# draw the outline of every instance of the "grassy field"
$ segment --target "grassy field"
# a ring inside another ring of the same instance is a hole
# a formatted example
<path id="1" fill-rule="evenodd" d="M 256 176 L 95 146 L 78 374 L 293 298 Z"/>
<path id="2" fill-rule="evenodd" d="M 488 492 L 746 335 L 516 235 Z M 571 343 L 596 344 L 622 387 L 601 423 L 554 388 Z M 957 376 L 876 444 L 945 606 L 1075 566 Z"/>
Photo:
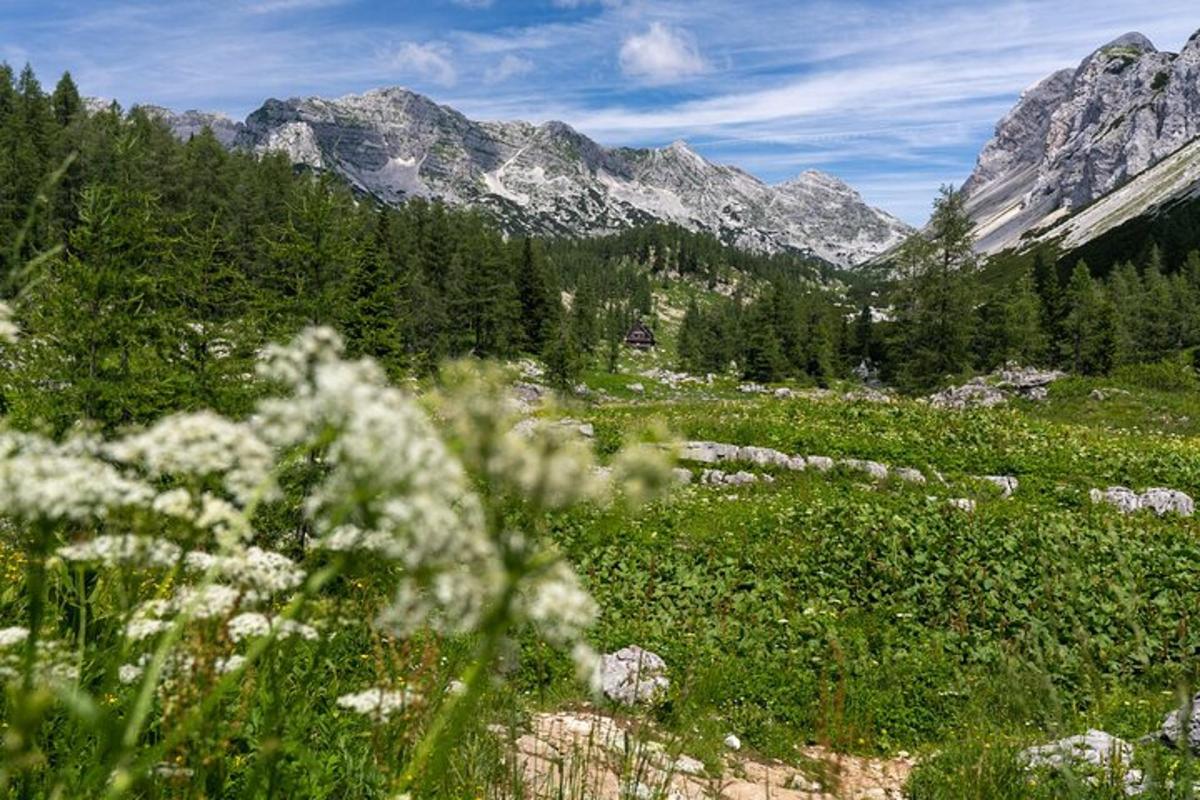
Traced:
<path id="1" fill-rule="evenodd" d="M 681 672 L 676 692 L 658 719 L 683 734 L 727 726 L 764 754 L 787 760 L 802 742 L 823 742 L 851 752 L 917 751 L 928 755 L 913 781 L 914 797 L 1066 796 L 1064 786 L 1013 783 L 1018 749 L 1097 727 L 1134 741 L 1153 730 L 1199 673 L 1196 589 L 1200 582 L 1200 524 L 1176 517 L 1124 516 L 1087 498 L 1092 488 L 1166 486 L 1194 494 L 1200 489 L 1200 442 L 1193 427 L 1200 404 L 1195 391 L 1132 388 L 1128 382 L 1069 380 L 1053 388 L 1050 400 L 988 410 L 940 411 L 914 401 L 879 403 L 821 398 L 739 397 L 727 387 L 647 387 L 646 400 L 612 402 L 574 413 L 595 423 L 601 452 L 614 448 L 633 429 L 653 419 L 684 439 L 772 447 L 788 453 L 866 459 L 943 474 L 947 484 L 870 483 L 860 473 L 774 472 L 775 483 L 738 488 L 691 486 L 632 523 L 607 524 L 603 515 L 581 514 L 558 525 L 558 536 L 602 608 L 597 641 L 603 649 L 638 643 L 661 654 Z M 1021 486 L 1010 500 L 976 476 L 1015 475 Z M 1165 752 L 1150 746 L 1140 753 L 1160 773 L 1182 769 Z M 974 515 L 948 507 L 951 496 L 976 499 Z"/>
<path id="2" fill-rule="evenodd" d="M 1119 512 L 1089 499 L 1092 488 L 1162 486 L 1200 495 L 1200 400 L 1193 386 L 1133 373 L 1098 380 L 1063 379 L 1042 403 L 1019 401 L 990 410 L 940 411 L 916 399 L 858 400 L 851 386 L 747 394 L 728 376 L 689 382 L 661 376 L 662 357 L 625 355 L 621 373 L 586 375 L 589 391 L 537 414 L 592 423 L 598 460 L 628 474 L 640 440 L 702 440 L 918 469 L 928 482 L 878 481 L 843 466 L 826 473 L 734 464 L 762 479 L 748 486 L 684 485 L 639 507 L 599 500 L 587 487 L 591 465 L 574 443 L 503 438 L 489 457 L 489 406 L 455 397 L 451 384 L 413 404 L 331 361 L 329 386 L 297 375 L 297 395 L 280 401 L 291 416 L 311 414 L 310 395 L 341 421 L 285 433 L 299 443 L 270 465 L 284 493 L 265 505 L 230 508 L 276 556 L 239 548 L 194 518 L 163 523 L 172 490 L 153 463 L 188 464 L 168 447 L 194 447 L 171 428 L 107 445 L 52 446 L 14 438 L 1 485 L 11 509 L 34 516 L 0 536 L 0 617 L 8 625 L 42 615 L 42 643 L 22 655 L 17 627 L 0 630 L 5 741 L 0 797 L 512 797 L 525 791 L 508 751 L 536 713 L 589 707 L 648 728 L 703 763 L 715 780 L 727 769 L 723 737 L 736 732 L 747 755 L 799 766 L 809 744 L 863 757 L 918 759 L 907 790 L 911 798 L 1112 798 L 1124 796 L 1120 776 L 1026 772 L 1020 750 L 1096 727 L 1133 743 L 1152 798 L 1191 798 L 1200 772 L 1187 756 L 1143 739 L 1200 679 L 1200 520 Z M 438 527 L 387 528 L 413 519 L 456 520 L 454 548 L 497 547 L 514 589 L 501 624 L 486 615 L 466 629 L 442 628 L 431 609 L 415 632 L 379 623 L 410 610 L 404 583 L 445 568 L 435 547 L 413 568 L 388 551 L 345 552 L 297 545 L 305 521 L 323 531 L 356 519 L 413 548 Z M 58 477 L 47 473 L 27 491 L 19 470 L 51 464 L 107 471 L 134 450 L 142 460 L 124 474 L 158 499 L 48 523 L 37 509 Z M 577 679 L 579 638 L 599 653 L 637 644 L 664 657 L 673 684 L 661 703 L 631 712 L 597 699 Z M 85 563 L 61 548 L 125 531 L 164 538 L 212 565 L 207 579 L 179 563 L 148 563 L 114 550 Z M 222 546 L 242 555 L 221 579 L 242 587 L 231 609 L 196 615 L 170 605 L 226 567 L 207 559 Z M 261 420 L 226 425 L 204 417 L 192 421 L 245 459 L 263 455 L 240 440 L 271 439 Z M 183 484 L 199 499 L 238 490 L 201 446 L 198 473 Z M 143 642 L 129 626 L 155 607 L 175 609 Z M 982 478 L 997 474 L 1020 481 L 1011 498 Z M 594 611 L 569 573 L 543 572 L 561 556 L 594 602 Z M 465 500 L 482 504 L 484 529 L 460 514 Z M 264 627 L 246 636 L 232 632 L 234 614 Z M 40 659 L 60 670 L 41 683 Z M 974 501 L 971 513 L 951 506 L 952 498 Z M 389 423 L 357 427 L 358 414 Z M 103 464 L 71 460 L 96 451 Z M 378 506 L 381 491 L 404 502 Z"/>

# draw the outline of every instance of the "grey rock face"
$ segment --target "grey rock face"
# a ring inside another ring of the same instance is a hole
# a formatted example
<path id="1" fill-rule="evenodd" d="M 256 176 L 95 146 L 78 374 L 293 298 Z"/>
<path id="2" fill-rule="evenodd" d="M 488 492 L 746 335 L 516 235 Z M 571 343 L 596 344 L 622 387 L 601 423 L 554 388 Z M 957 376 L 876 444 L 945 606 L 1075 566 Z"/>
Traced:
<path id="1" fill-rule="evenodd" d="M 1180 54 L 1159 52 L 1147 38 L 1134 32 L 1118 38 L 1086 57 L 1076 69 L 1057 72 L 1026 91 L 1012 111 L 998 123 L 994 138 L 984 147 L 972 177 L 964 185 L 968 210 L 977 225 L 978 249 L 988 253 L 1016 246 L 1024 233 L 1047 225 L 1109 193 L 1179 150 L 1200 135 L 1200 34 L 1192 37 Z"/>
<path id="2" fill-rule="evenodd" d="M 207 128 L 211 129 L 216 139 L 225 147 L 233 147 L 243 128 L 243 124 L 236 121 L 225 115 L 191 110 L 179 113 L 157 106 L 141 106 L 142 110 L 166 123 L 177 137 L 185 142 Z"/>
<path id="3" fill-rule="evenodd" d="M 1120 775 L 1123 792 L 1126 796 L 1138 796 L 1146 791 L 1145 777 L 1141 770 L 1131 768 L 1134 750 L 1132 745 L 1104 731 L 1090 730 L 1084 734 L 1066 738 L 1052 743 L 1027 749 L 1021 755 L 1027 769 L 1067 769 L 1083 773 L 1084 780 L 1094 785 L 1101 779 L 1106 780 L 1114 774 Z"/>
<path id="4" fill-rule="evenodd" d="M 236 146 L 256 152 L 284 151 L 295 163 L 342 175 L 360 190 L 393 204 L 418 196 L 482 208 L 512 232 L 581 235 L 604 234 L 649 221 L 671 222 L 716 235 L 726 243 L 761 252 L 806 252 L 843 267 L 862 263 L 898 244 L 912 229 L 890 215 L 868 206 L 854 190 L 834 177 L 813 171 L 773 187 L 738 169 L 709 162 L 680 141 L 661 149 L 606 149 L 563 123 L 478 122 L 405 89 L 389 88 L 332 100 L 316 98 L 268 101 L 237 130 Z"/>
<path id="5" fill-rule="evenodd" d="M 629 646 L 610 654 L 605 654 L 601 661 L 601 684 L 604 694 L 615 702 L 630 706 L 656 702 L 669 688 L 670 682 L 666 675 L 666 664 L 659 655 L 636 646 Z"/>
<path id="6" fill-rule="evenodd" d="M 1171 712 L 1165 718 L 1159 732 L 1160 739 L 1169 745 L 1178 748 L 1188 747 L 1194 753 L 1200 754 L 1200 693 L 1191 699 L 1190 705 Z"/>

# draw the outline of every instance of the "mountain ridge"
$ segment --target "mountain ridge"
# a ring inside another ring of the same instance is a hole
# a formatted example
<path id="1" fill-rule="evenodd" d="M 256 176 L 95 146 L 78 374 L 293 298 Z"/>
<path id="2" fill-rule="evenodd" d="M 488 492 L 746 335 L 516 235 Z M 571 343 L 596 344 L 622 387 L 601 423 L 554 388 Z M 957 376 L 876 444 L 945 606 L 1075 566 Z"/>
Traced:
<path id="1" fill-rule="evenodd" d="M 976 224 L 977 249 L 990 254 L 1053 238 L 1055 230 L 1067 237 L 1066 223 L 1077 215 L 1084 218 L 1068 228 L 1070 243 L 1074 246 L 1173 199 L 1142 186 L 1132 195 L 1155 195 L 1153 204 L 1108 202 L 1106 214 L 1088 213 L 1092 206 L 1128 186 L 1200 138 L 1200 35 L 1197 31 L 1177 54 L 1160 51 L 1141 33 L 1127 33 L 1092 52 L 1075 67 L 1057 71 L 1027 89 L 1010 112 L 997 123 L 994 137 L 983 147 L 973 173 L 963 187 L 968 212 Z M 1092 232 L 1087 228 L 1088 220 L 1104 225 Z"/>
<path id="2" fill-rule="evenodd" d="M 184 139 L 203 128 L 206 121 L 225 145 L 257 153 L 283 151 L 298 165 L 339 174 L 358 189 L 390 204 L 421 197 L 481 208 L 509 232 L 555 235 L 602 235 L 647 222 L 670 222 L 715 235 L 725 243 L 754 251 L 805 253 L 842 268 L 854 267 L 895 246 L 914 229 L 887 212 L 869 206 L 858 192 L 836 177 L 812 170 L 773 186 L 737 167 L 712 163 L 680 139 L 663 148 L 605 147 L 563 122 L 473 121 L 457 110 L 402 87 L 387 87 L 331 99 L 316 97 L 268 100 L 242 123 L 195 110 L 178 114 L 155 106 L 150 109 Z"/>

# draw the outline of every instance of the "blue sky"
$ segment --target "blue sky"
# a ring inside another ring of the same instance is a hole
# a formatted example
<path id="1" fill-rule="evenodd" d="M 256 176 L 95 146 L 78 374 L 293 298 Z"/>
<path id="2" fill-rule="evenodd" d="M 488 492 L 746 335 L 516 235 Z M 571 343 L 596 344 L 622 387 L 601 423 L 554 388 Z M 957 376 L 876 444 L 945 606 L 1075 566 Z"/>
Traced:
<path id="1" fill-rule="evenodd" d="M 405 85 L 481 119 L 564 120 L 606 145 L 661 145 L 682 137 L 712 160 L 736 164 L 770 182 L 784 180 L 810 168 L 832 172 L 858 187 L 870 201 L 919 224 L 939 183 L 963 181 L 996 122 L 1026 87 L 1130 29 L 1148 34 L 1162 50 L 1177 50 L 1200 25 L 1197 0 L 746 0 L 201 0 L 0 0 L 0 57 L 16 65 L 30 60 L 47 84 L 65 68 L 73 72 L 85 93 L 122 101 L 221 111 L 241 119 L 268 97 L 336 96 L 388 85 Z"/>

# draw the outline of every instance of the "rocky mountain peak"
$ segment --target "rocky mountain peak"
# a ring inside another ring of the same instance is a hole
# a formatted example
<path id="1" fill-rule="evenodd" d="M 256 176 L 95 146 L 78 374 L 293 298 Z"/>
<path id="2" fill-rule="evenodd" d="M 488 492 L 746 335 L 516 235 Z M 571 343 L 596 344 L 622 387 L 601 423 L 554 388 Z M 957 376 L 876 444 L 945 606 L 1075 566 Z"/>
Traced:
<path id="1" fill-rule="evenodd" d="M 1017 246 L 1028 231 L 1051 225 L 1117 188 L 1158 163 L 1200 135 L 1200 45 L 1195 36 L 1180 55 L 1158 51 L 1143 34 L 1129 32 L 1091 53 L 1074 69 L 1058 71 L 1024 92 L 1015 107 L 997 126 L 994 138 L 984 147 L 972 176 L 964 185 L 968 210 L 977 224 L 978 247 L 987 253 Z"/>

